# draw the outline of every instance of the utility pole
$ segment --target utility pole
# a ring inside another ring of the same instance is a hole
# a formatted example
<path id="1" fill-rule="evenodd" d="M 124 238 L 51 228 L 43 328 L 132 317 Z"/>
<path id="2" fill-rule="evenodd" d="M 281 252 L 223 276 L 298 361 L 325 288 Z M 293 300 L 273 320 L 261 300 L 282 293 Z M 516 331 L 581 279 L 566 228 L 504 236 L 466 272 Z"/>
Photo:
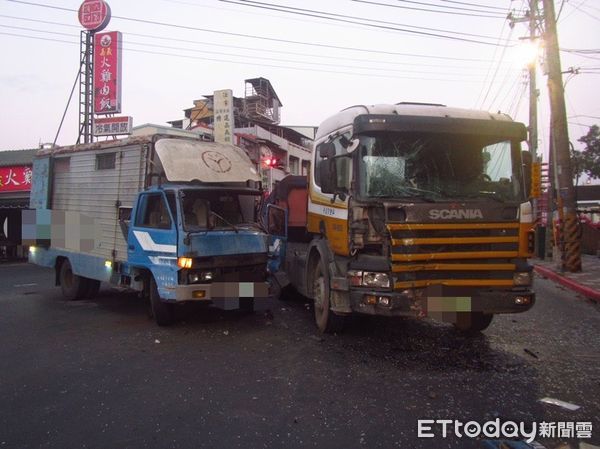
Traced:
<path id="1" fill-rule="evenodd" d="M 537 57 L 528 64 L 529 82 L 529 148 L 532 155 L 532 162 L 538 162 L 538 157 L 537 153 L 538 145 L 538 131 L 537 124 L 538 114 L 537 105 L 538 95 L 536 75 L 537 69 Z M 536 33 L 537 23 L 537 4 L 538 0 L 530 0 L 529 19 L 529 39 L 532 44 L 538 37 Z"/>
<path id="2" fill-rule="evenodd" d="M 539 93 L 537 86 L 537 54 L 527 65 L 529 82 L 529 114 L 528 137 L 528 146 L 533 164 L 540 164 L 542 159 L 538 154 L 538 110 L 537 105 Z M 514 17 L 511 12 L 509 16 L 511 28 L 516 23 L 527 22 L 529 29 L 529 36 L 520 39 L 529 41 L 532 46 L 536 40 L 540 37 L 537 32 L 538 16 L 538 0 L 529 0 L 529 11 L 522 17 Z M 540 202 L 538 198 L 532 198 L 532 204 L 534 217 L 539 220 L 540 214 Z M 540 247 L 543 245 L 536 237 L 536 254 L 539 256 L 545 253 Z M 541 231 L 538 226 L 536 234 Z"/>
<path id="3" fill-rule="evenodd" d="M 556 187 L 559 213 L 563 218 L 561 222 L 561 267 L 562 271 L 575 272 L 581 271 L 581 253 L 579 227 L 576 209 L 575 190 L 573 184 L 569 145 L 568 131 L 563 84 L 554 6 L 554 0 L 543 0 L 544 10 L 546 58 L 548 73 L 548 87 L 551 111 L 551 122 L 552 146 L 554 150 L 556 171 L 555 175 L 558 183 Z"/>

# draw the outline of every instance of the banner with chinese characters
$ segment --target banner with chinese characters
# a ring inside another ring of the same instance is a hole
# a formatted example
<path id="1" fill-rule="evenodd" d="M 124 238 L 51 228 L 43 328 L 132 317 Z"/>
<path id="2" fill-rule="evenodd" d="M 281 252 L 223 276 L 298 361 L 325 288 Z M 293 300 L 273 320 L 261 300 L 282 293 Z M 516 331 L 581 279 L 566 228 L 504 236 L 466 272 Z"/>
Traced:
<path id="1" fill-rule="evenodd" d="M 233 144 L 233 135 L 235 126 L 233 108 L 233 95 L 232 90 L 220 90 L 214 91 L 214 122 L 213 126 L 214 140 L 215 142 Z"/>
<path id="2" fill-rule="evenodd" d="M 0 167 L 0 192 L 29 191 L 31 190 L 32 174 L 31 166 L 8 166 L 6 167 Z"/>
<path id="3" fill-rule="evenodd" d="M 121 112 L 121 91 L 122 51 L 122 37 L 121 32 L 116 32 L 97 33 L 94 37 L 94 80 L 93 84 L 94 100 L 94 114 L 112 114 Z"/>
<path id="4" fill-rule="evenodd" d="M 128 116 L 121 116 L 117 117 L 95 118 L 93 127 L 95 136 L 129 135 L 132 131 L 132 117 Z"/>

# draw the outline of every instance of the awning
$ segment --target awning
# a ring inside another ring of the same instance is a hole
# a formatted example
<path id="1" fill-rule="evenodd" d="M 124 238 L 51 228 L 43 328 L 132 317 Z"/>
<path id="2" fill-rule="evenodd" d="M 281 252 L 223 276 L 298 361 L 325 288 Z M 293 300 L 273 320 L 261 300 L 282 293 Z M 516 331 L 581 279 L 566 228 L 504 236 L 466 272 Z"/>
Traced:
<path id="1" fill-rule="evenodd" d="M 0 198 L 0 209 L 29 209 L 29 198 Z"/>

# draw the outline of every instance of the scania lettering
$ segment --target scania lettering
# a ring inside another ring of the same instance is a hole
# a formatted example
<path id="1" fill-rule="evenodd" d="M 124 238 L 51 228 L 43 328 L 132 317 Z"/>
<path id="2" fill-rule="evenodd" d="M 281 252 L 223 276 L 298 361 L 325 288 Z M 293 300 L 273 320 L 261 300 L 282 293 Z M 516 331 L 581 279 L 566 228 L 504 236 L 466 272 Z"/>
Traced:
<path id="1" fill-rule="evenodd" d="M 483 219 L 482 213 L 480 209 L 442 209 L 440 210 L 434 209 L 429 211 L 429 217 L 433 219 Z"/>

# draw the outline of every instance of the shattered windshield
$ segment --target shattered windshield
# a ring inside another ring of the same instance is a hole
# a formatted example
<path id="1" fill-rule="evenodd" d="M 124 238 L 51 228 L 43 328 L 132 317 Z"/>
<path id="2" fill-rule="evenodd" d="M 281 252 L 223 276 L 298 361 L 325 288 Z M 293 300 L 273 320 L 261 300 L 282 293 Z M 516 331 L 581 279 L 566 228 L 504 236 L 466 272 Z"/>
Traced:
<path id="1" fill-rule="evenodd" d="M 255 214 L 258 195 L 240 194 L 236 192 L 232 192 L 213 190 L 201 190 L 185 189 L 181 195 L 181 204 L 184 228 L 187 231 L 199 231 L 211 229 L 235 229 L 239 227 L 256 226 Z"/>
<path id="2" fill-rule="evenodd" d="M 360 137 L 360 154 L 359 182 L 361 196 L 379 198 L 416 198 L 427 201 L 435 201 L 447 198 L 459 199 L 480 198 L 489 198 L 499 201 L 521 200 L 523 188 L 520 151 L 520 144 L 503 139 L 484 136 L 395 133 L 379 133 L 375 135 Z"/>

